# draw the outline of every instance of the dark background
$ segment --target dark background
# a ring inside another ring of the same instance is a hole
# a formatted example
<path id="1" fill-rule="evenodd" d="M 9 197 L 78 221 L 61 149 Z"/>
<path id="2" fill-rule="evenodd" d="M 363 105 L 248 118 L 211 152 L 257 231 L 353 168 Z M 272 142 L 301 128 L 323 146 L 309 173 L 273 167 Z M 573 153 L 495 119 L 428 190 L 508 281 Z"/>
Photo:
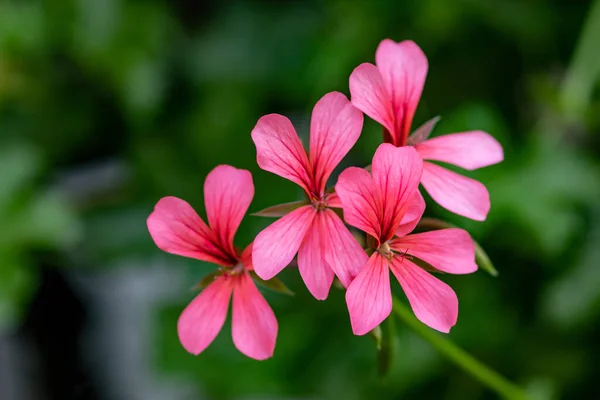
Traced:
<path id="1" fill-rule="evenodd" d="M 485 224 L 450 215 L 428 199 L 426 215 L 443 218 L 469 230 L 486 249 L 500 273 L 496 279 L 481 271 L 469 276 L 445 277 L 460 298 L 460 318 L 449 338 L 489 366 L 531 392 L 535 399 L 599 399 L 600 314 L 600 159 L 597 45 L 600 37 L 577 46 L 591 2 L 561 0 L 532 1 L 414 0 L 268 2 L 260 1 L 0 0 L 0 399 L 292 399 L 323 398 L 342 399 L 485 399 L 497 396 L 439 354 L 429 345 L 399 323 L 395 364 L 386 381 L 377 379 L 373 340 L 352 335 L 341 291 L 333 291 L 326 303 L 313 300 L 293 269 L 279 276 L 297 293 L 294 297 L 265 292 L 281 324 L 274 358 L 261 363 L 246 358 L 233 347 L 228 324 L 210 348 L 197 358 L 186 353 L 177 340 L 177 316 L 194 295 L 191 287 L 214 267 L 160 252 L 151 241 L 144 221 L 159 198 L 170 194 L 187 200 L 203 215 L 202 186 L 206 173 L 220 163 L 252 170 L 257 193 L 249 211 L 302 198 L 298 187 L 257 167 L 250 132 L 260 116 L 277 111 L 290 117 L 306 143 L 311 106 L 325 93 L 336 90 L 348 94 L 348 78 L 355 65 L 372 60 L 381 39 L 415 40 L 429 57 L 430 71 L 414 124 L 442 115 L 435 135 L 480 128 L 494 135 L 505 147 L 505 163 L 467 174 L 484 182 L 491 193 L 492 209 Z M 381 138 L 378 125 L 367 119 L 362 137 L 341 166 L 367 164 Z M 249 216 L 245 218 L 235 241 L 242 248 L 271 221 Z"/>

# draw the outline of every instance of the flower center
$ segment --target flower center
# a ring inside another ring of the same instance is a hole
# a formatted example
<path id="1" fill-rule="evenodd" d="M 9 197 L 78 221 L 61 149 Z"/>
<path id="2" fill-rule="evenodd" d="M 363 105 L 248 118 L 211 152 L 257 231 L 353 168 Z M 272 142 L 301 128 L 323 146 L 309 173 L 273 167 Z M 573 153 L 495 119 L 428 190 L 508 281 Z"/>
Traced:
<path id="1" fill-rule="evenodd" d="M 222 270 L 224 275 L 231 276 L 235 276 L 239 275 L 243 273 L 245 269 L 243 264 L 239 261 L 236 265 L 230 268 L 223 268 Z"/>
<path id="2" fill-rule="evenodd" d="M 391 258 L 392 260 L 394 254 L 387 241 L 386 243 L 381 244 L 377 250 L 381 255 L 391 261 Z"/>
<path id="3" fill-rule="evenodd" d="M 310 198 L 310 200 L 314 208 L 315 207 L 319 211 L 324 209 L 327 207 L 327 203 L 324 198 L 320 197 L 317 197 L 313 195 L 311 195 Z"/>

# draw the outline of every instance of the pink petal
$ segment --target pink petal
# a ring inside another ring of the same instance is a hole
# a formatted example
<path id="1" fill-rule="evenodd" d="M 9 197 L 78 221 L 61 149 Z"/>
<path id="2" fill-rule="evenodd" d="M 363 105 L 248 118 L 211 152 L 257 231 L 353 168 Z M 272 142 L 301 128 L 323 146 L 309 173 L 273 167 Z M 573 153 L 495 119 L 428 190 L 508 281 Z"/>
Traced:
<path id="1" fill-rule="evenodd" d="M 311 226 L 317 210 L 311 206 L 304 206 L 297 209 L 278 220 L 262 231 L 258 234 L 254 241 L 252 255 L 254 269 L 258 276 L 263 279 L 268 280 L 272 278 L 291 262 L 298 250 L 308 230 Z"/>
<path id="2" fill-rule="evenodd" d="M 312 112 L 310 134 L 310 160 L 313 166 L 315 175 L 315 184 L 321 194 L 325 189 L 327 180 L 335 168 L 357 141 L 361 133 L 363 122 L 363 114 L 349 102 L 346 96 L 338 92 L 331 92 L 322 97 L 315 106 Z"/>
<path id="3" fill-rule="evenodd" d="M 252 259 L 252 255 L 253 243 L 250 243 L 243 251 L 240 258 L 240 261 L 244 267 L 245 270 L 250 271 L 254 270 Z"/>
<path id="4" fill-rule="evenodd" d="M 203 351 L 214 339 L 221 329 L 225 321 L 232 289 L 231 280 L 227 277 L 219 276 L 198 295 L 184 310 L 180 316 L 178 322 L 178 333 L 180 341 L 184 348 L 192 354 L 197 355 Z"/>
<path id="5" fill-rule="evenodd" d="M 426 205 L 421 193 L 417 190 L 414 195 L 410 199 L 405 213 L 395 234 L 400 237 L 404 236 L 413 231 L 420 221 L 425 210 Z"/>
<path id="6" fill-rule="evenodd" d="M 412 41 L 405 41 L 398 43 L 386 38 L 380 44 L 376 52 L 376 65 L 379 70 L 384 84 L 390 96 L 395 114 L 396 124 L 396 135 L 402 135 L 399 142 L 394 144 L 403 146 L 410 131 L 413 119 L 424 85 L 428 68 L 427 58 L 420 48 Z"/>
<path id="7" fill-rule="evenodd" d="M 425 189 L 438 204 L 454 213 L 474 220 L 481 221 L 485 220 L 490 208 L 490 203 L 489 194 L 484 185 L 477 181 L 431 163 L 425 161 L 421 181 Z"/>
<path id="8" fill-rule="evenodd" d="M 466 169 L 471 170 L 499 163 L 503 160 L 503 149 L 499 142 L 489 134 L 482 131 L 469 131 L 471 132 L 458 133 L 441 136 L 428 140 L 416 145 L 415 147 L 423 159 L 440 161 L 450 163 Z"/>
<path id="9" fill-rule="evenodd" d="M 395 136 L 394 112 L 391 99 L 385 86 L 378 68 L 372 64 L 368 63 L 363 63 L 354 69 L 350 77 L 349 84 L 352 104 L 371 118 L 381 124 L 389 131 L 392 136 Z"/>
<path id="10" fill-rule="evenodd" d="M 372 173 L 375 184 L 381 194 L 384 210 L 381 222 L 382 230 L 381 239 L 382 243 L 392 238 L 398 228 L 411 200 L 417 192 L 423 168 L 423 161 L 413 147 L 396 147 L 390 144 L 384 143 L 378 147 L 373 158 Z"/>
<path id="11" fill-rule="evenodd" d="M 306 234 L 301 246 L 298 251 L 298 266 L 300 274 L 310 293 L 318 300 L 324 300 L 328 297 L 329 290 L 333 281 L 334 273 L 327 262 L 325 256 L 329 246 L 329 238 L 324 219 L 325 212 L 317 212 L 310 228 Z"/>
<path id="12" fill-rule="evenodd" d="M 471 273 L 477 270 L 473 240 L 465 230 L 456 228 L 437 230 L 400 237 L 394 240 L 391 245 L 392 249 L 413 255 L 428 263 L 437 269 L 448 273 L 459 274 L 464 274 Z"/>
<path id="13" fill-rule="evenodd" d="M 400 283 L 417 318 L 426 325 L 441 332 L 448 333 L 451 327 L 456 324 L 458 313 L 458 300 L 455 293 L 450 286 L 436 278 L 405 258 L 394 257 L 391 268 L 394 274 Z"/>
<path id="14" fill-rule="evenodd" d="M 312 189 L 312 183 L 309 172 L 310 170 L 308 158 L 294 128 L 288 118 L 277 114 L 270 114 L 260 118 L 251 134 L 257 150 L 257 164 L 264 170 L 274 173 L 299 185 L 309 194 Z"/>
<path id="15" fill-rule="evenodd" d="M 169 253 L 193 258 L 226 266 L 234 265 L 236 260 L 219 246 L 218 238 L 202 220 L 190 205 L 185 201 L 175 197 L 163 197 L 156 205 L 154 210 L 147 220 L 147 227 L 156 245 L 162 250 Z"/>
<path id="16" fill-rule="evenodd" d="M 335 273 L 346 289 L 368 261 L 368 256 L 354 237 L 335 212 L 326 208 L 320 213 L 322 216 L 322 223 L 321 227 L 323 230 L 322 234 L 326 241 L 327 245 L 327 250 L 325 253 L 325 257 L 328 264 Z"/>
<path id="17" fill-rule="evenodd" d="M 238 350 L 247 356 L 257 360 L 263 360 L 271 357 L 274 351 L 278 329 L 278 324 L 275 316 L 272 310 L 247 273 L 244 273 L 234 278 L 236 282 L 234 287 L 232 313 L 232 333 L 233 341 Z"/>
<path id="18" fill-rule="evenodd" d="M 326 203 L 328 207 L 335 208 L 342 208 L 342 204 L 336 192 L 329 194 L 326 198 Z"/>
<path id="19" fill-rule="evenodd" d="M 407 140 L 407 145 L 414 146 L 428 139 L 432 131 L 439 121 L 441 117 L 437 116 L 429 120 L 424 123 L 411 134 Z"/>
<path id="20" fill-rule="evenodd" d="M 379 219 L 382 212 L 382 205 L 381 198 L 375 186 L 371 176 L 365 169 L 354 167 L 350 167 L 342 172 L 335 187 L 336 192 L 340 199 L 343 207 L 345 221 L 349 224 L 367 233 L 376 238 L 380 238 L 381 230 Z"/>
<path id="21" fill-rule="evenodd" d="M 254 195 L 254 187 L 251 174 L 248 170 L 237 169 L 231 166 L 225 165 L 220 165 L 213 169 L 207 176 L 204 185 L 204 189 L 205 205 L 209 224 L 213 230 L 218 236 L 222 247 L 228 249 L 231 254 L 235 254 L 235 249 L 233 243 L 234 236 L 251 202 Z"/>
<path id="22" fill-rule="evenodd" d="M 389 276 L 388 260 L 378 253 L 374 253 L 370 258 L 359 274 L 350 285 L 346 293 L 346 300 L 350 316 L 353 333 L 356 335 L 363 335 L 369 332 L 376 327 L 389 316 L 392 308 L 391 290 Z"/>

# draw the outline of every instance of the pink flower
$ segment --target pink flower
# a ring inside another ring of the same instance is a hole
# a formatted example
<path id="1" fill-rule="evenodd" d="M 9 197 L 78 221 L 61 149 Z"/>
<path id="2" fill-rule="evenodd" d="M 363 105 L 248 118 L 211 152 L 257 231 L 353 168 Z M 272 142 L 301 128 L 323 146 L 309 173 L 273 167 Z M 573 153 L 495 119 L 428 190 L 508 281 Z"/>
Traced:
<path id="1" fill-rule="evenodd" d="M 289 119 L 277 114 L 266 115 L 260 119 L 252 132 L 252 137 L 257 149 L 257 162 L 262 169 L 274 173 L 299 185 L 305 192 L 309 200 L 308 204 L 295 209 L 275 222 L 258 234 L 254 242 L 253 259 L 256 273 L 263 279 L 270 279 L 290 263 L 297 252 L 299 271 L 310 293 L 319 300 L 327 298 L 335 273 L 345 287 L 349 285 L 367 259 L 366 254 L 331 207 L 339 206 L 337 196 L 326 193 L 326 183 L 334 169 L 359 138 L 363 121 L 362 113 L 354 107 L 344 95 L 338 92 L 331 92 L 322 97 L 313 108 L 310 130 L 310 151 L 307 155 Z"/>
<path id="2" fill-rule="evenodd" d="M 251 173 L 224 164 L 209 172 L 204 184 L 205 205 L 209 226 L 204 222 L 187 202 L 175 197 L 165 197 L 158 202 L 147 221 L 148 229 L 157 246 L 166 252 L 213 263 L 221 267 L 222 273 L 197 296 L 183 311 L 178 322 L 178 334 L 183 347 L 190 353 L 198 355 L 213 341 L 225 322 L 230 299 L 233 293 L 232 322 L 232 334 L 234 343 L 238 350 L 249 357 L 260 360 L 272 357 L 275 345 L 278 325 L 273 312 L 258 290 L 248 272 L 253 270 L 250 244 L 242 253 L 234 247 L 233 240 L 237 229 L 253 198 L 254 190 Z"/>
<path id="3" fill-rule="evenodd" d="M 446 273 L 459 274 L 472 273 L 476 268 L 473 242 L 468 233 L 461 229 L 447 229 L 407 235 L 414 227 L 401 226 L 401 221 L 409 206 L 409 201 L 417 191 L 423 168 L 423 162 L 414 148 L 407 147 L 397 148 L 390 144 L 381 144 L 375 153 L 372 165 L 372 175 L 363 169 L 352 167 L 342 172 L 335 187 L 344 209 L 344 217 L 347 223 L 365 232 L 372 237 L 374 252 L 347 289 L 346 296 L 353 332 L 357 335 L 364 335 L 377 326 L 390 314 L 392 306 L 389 270 L 396 276 L 406 295 L 417 318 L 427 325 L 445 333 L 456 323 L 458 311 L 458 299 L 450 287 L 421 268 L 413 260 L 417 258 Z"/>
<path id="4" fill-rule="evenodd" d="M 482 131 L 472 131 L 447 135 L 426 140 L 434 123 L 425 124 L 409 138 L 412 122 L 423 88 L 428 68 L 428 61 L 421 49 L 413 41 L 405 41 L 397 43 L 387 39 L 381 42 L 376 52 L 376 66 L 367 62 L 358 66 L 350 76 L 350 90 L 353 104 L 384 127 L 385 141 L 398 146 L 413 145 L 424 160 L 440 161 L 471 170 L 495 164 L 503 160 L 503 151 L 501 145 L 490 135 Z M 472 219 L 481 221 L 486 219 L 490 206 L 489 194 L 484 185 L 476 181 L 429 162 L 424 162 L 421 182 L 426 190 L 437 203 L 455 213 Z"/>

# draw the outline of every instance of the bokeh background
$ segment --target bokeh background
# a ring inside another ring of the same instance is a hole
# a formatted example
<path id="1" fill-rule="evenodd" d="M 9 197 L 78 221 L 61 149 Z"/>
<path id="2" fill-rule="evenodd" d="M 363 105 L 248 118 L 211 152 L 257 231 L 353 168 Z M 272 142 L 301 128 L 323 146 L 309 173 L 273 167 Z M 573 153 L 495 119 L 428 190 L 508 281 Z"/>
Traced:
<path id="1" fill-rule="evenodd" d="M 274 358 L 260 363 L 244 357 L 232 346 L 229 322 L 211 347 L 197 358 L 186 353 L 177 341 L 177 316 L 194 295 L 193 285 L 214 268 L 208 264 L 162 253 L 151 241 L 144 221 L 159 198 L 170 194 L 187 200 L 203 215 L 202 185 L 206 173 L 220 163 L 252 170 L 257 193 L 249 211 L 302 198 L 295 185 L 257 168 L 250 132 L 260 116 L 277 111 L 290 117 L 306 143 L 311 106 L 327 91 L 348 92 L 348 78 L 355 65 L 372 60 L 381 39 L 414 39 L 429 57 L 430 71 L 414 123 L 441 115 L 435 135 L 480 128 L 493 134 L 505 147 L 506 162 L 468 174 L 486 183 L 492 197 L 492 210 L 485 224 L 450 215 L 428 199 L 426 215 L 445 219 L 469 230 L 486 249 L 500 273 L 496 279 L 482 271 L 465 277 L 442 277 L 456 289 L 461 306 L 459 322 L 448 338 L 540 399 L 600 399 L 600 289 L 600 125 L 598 36 L 580 40 L 592 2 L 560 0 L 512 1 L 440 0 L 312 1 L 58 0 L 36 1 L 0 1 L 0 400 L 43 399 L 173 400 L 186 399 L 491 399 L 497 396 L 447 360 L 407 328 L 397 324 L 396 361 L 387 379 L 379 380 L 375 369 L 375 343 L 368 337 L 353 337 L 341 291 L 335 289 L 325 303 L 312 299 L 293 268 L 280 276 L 297 295 L 291 297 L 264 291 L 281 324 Z M 362 137 L 341 166 L 367 164 L 382 135 L 379 126 L 367 119 Z M 235 241 L 244 247 L 270 220 L 247 216 Z"/>

